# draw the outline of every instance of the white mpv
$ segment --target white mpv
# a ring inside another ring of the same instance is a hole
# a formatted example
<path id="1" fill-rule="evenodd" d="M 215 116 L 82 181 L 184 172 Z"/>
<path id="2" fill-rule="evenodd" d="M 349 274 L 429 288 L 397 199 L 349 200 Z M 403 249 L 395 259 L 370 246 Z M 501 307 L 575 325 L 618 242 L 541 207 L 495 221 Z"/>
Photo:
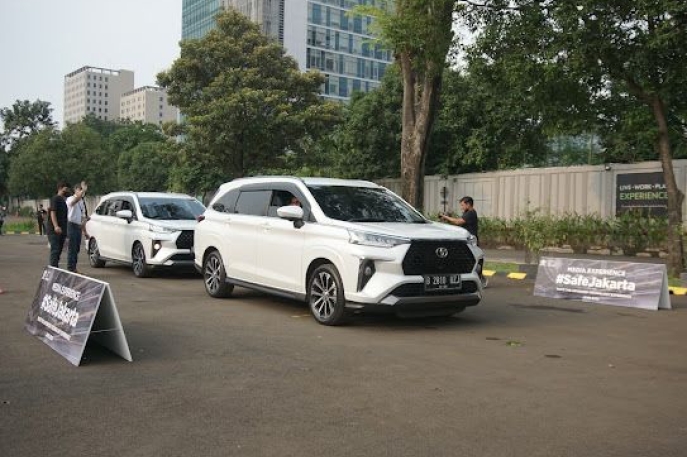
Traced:
<path id="1" fill-rule="evenodd" d="M 315 319 L 325 326 L 342 324 L 350 313 L 360 311 L 389 311 L 401 315 L 451 315 L 478 304 L 482 296 L 481 273 L 483 255 L 474 238 L 463 228 L 429 221 L 397 195 L 382 186 L 365 181 L 318 178 L 262 177 L 238 179 L 222 185 L 210 203 L 196 229 L 194 247 L 196 268 L 202 273 L 207 293 L 213 297 L 229 296 L 236 285 L 306 301 Z"/>
<path id="2" fill-rule="evenodd" d="M 148 192 L 116 192 L 104 196 L 85 227 L 90 237 L 88 244 L 89 263 L 92 267 L 99 268 L 110 262 L 130 264 L 136 277 L 147 277 L 154 268 L 186 265 L 193 266 L 193 240 L 198 218 L 206 208 L 195 198 L 183 194 Z"/>

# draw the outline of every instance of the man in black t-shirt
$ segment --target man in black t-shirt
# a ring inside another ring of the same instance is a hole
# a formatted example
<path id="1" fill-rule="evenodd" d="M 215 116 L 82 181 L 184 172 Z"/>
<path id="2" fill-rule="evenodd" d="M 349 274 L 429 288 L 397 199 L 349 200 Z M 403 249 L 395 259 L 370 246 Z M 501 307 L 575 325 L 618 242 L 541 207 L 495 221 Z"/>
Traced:
<path id="1" fill-rule="evenodd" d="M 69 195 L 70 185 L 65 182 L 59 182 L 57 188 L 57 194 L 51 198 L 48 210 L 48 218 L 46 226 L 48 238 L 50 243 L 50 265 L 57 268 L 67 235 L 68 218 L 67 217 L 68 211 L 65 198 Z"/>
<path id="2" fill-rule="evenodd" d="M 462 197 L 459 203 L 463 212 L 462 217 L 452 217 L 442 213 L 438 214 L 440 219 L 453 225 L 457 225 L 464 228 L 478 240 L 478 230 L 479 222 L 477 213 L 474 207 L 474 201 L 470 196 Z"/>
<path id="3" fill-rule="evenodd" d="M 479 221 L 477 213 L 474 207 L 474 200 L 468 196 L 464 196 L 459 202 L 463 213 L 461 217 L 452 217 L 442 213 L 438 214 L 440 219 L 451 224 L 460 226 L 467 230 L 470 234 L 474 236 L 478 245 L 479 245 L 478 229 L 479 225 Z M 479 274 L 483 287 L 486 288 L 488 284 L 488 279 L 482 275 L 481 270 Z"/>

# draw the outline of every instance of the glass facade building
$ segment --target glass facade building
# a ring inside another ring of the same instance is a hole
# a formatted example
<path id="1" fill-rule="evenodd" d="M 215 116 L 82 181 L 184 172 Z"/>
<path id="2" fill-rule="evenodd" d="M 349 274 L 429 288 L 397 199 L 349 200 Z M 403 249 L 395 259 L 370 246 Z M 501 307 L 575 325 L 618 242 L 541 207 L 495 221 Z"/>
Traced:
<path id="1" fill-rule="evenodd" d="M 182 39 L 195 38 L 201 38 L 216 25 L 214 18 L 220 7 L 220 0 L 183 0 L 182 7 Z"/>
<path id="2" fill-rule="evenodd" d="M 200 38 L 214 27 L 214 16 L 220 8 L 234 8 L 261 26 L 263 33 L 276 39 L 284 46 L 288 54 L 294 57 L 302 71 L 318 70 L 324 74 L 326 81 L 322 88 L 322 95 L 326 98 L 347 102 L 355 91 L 367 92 L 378 87 L 387 67 L 392 61 L 392 54 L 376 41 L 370 30 L 372 18 L 349 15 L 352 9 L 361 4 L 374 4 L 375 0 L 183 0 L 183 13 L 182 38 Z"/>
<path id="3" fill-rule="evenodd" d="M 376 42 L 370 31 L 371 17 L 350 16 L 349 11 L 358 4 L 374 3 L 368 0 L 321 0 L 317 1 L 307 1 L 307 43 L 306 60 L 308 69 L 317 69 L 325 74 L 326 82 L 323 91 L 325 96 L 338 99 L 347 99 L 356 91 L 366 92 L 379 86 L 387 66 L 392 60 L 391 53 Z"/>

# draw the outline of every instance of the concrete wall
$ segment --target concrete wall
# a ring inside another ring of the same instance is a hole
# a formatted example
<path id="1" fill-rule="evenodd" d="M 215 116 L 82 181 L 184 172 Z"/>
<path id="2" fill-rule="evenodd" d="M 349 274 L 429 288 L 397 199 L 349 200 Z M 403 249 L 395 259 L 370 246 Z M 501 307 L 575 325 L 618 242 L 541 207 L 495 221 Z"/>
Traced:
<path id="1" fill-rule="evenodd" d="M 454 175 L 443 178 L 439 176 L 425 176 L 424 214 L 433 214 L 444 210 L 441 192 L 443 187 L 447 187 L 446 210 L 461 213 L 458 202 L 461 197 L 468 195 L 475 199 L 475 206 L 481 216 L 509 219 L 516 218 L 528 210 L 539 209 L 546 214 L 559 215 L 574 213 L 581 215 L 596 214 L 606 218 L 615 216 L 615 200 L 616 178 L 617 174 L 659 172 L 663 169 L 658 161 L 635 164 L 613 164 L 594 166 L 585 166 L 538 168 Z M 673 160 L 678 187 L 684 192 L 687 187 L 687 160 Z M 377 182 L 401 195 L 401 179 L 384 179 Z M 687 205 L 683 204 L 683 218 L 687 223 Z"/>

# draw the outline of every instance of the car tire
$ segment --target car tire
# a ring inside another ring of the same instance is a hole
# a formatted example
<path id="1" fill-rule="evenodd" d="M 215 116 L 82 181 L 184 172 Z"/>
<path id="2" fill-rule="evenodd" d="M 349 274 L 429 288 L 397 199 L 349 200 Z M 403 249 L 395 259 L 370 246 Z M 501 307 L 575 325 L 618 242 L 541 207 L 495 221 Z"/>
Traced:
<path id="1" fill-rule="evenodd" d="M 232 293 L 234 286 L 226 282 L 226 273 L 221 255 L 216 251 L 211 251 L 206 257 L 203 263 L 202 273 L 206 291 L 212 298 L 223 298 L 228 297 Z"/>
<path id="2" fill-rule="evenodd" d="M 330 264 L 323 264 L 315 269 L 311 275 L 308 282 L 308 287 L 307 300 L 312 314 L 316 321 L 321 324 L 331 326 L 341 325 L 345 322 L 348 316 L 345 307 L 345 297 L 342 282 L 339 274 L 336 268 Z"/>
<path id="3" fill-rule="evenodd" d="M 105 267 L 106 263 L 100 256 L 99 249 L 95 238 L 91 237 L 88 244 L 88 253 L 90 266 L 94 268 L 100 268 Z"/>
<path id="4" fill-rule="evenodd" d="M 145 251 L 143 246 L 140 242 L 136 242 L 132 248 L 132 269 L 135 276 L 140 278 L 144 278 L 150 276 L 151 270 L 147 262 Z"/>

